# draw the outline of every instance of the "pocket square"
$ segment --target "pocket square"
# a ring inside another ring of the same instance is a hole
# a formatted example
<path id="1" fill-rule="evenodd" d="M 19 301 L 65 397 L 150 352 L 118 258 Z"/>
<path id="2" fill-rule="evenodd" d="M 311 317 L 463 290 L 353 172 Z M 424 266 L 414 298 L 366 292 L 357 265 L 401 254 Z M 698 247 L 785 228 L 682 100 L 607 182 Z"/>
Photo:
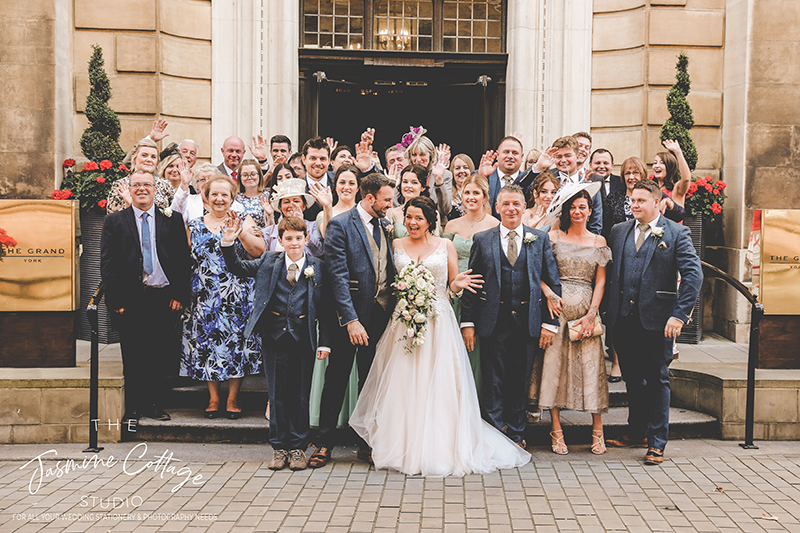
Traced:
<path id="1" fill-rule="evenodd" d="M 667 244 L 664 242 L 660 242 L 657 247 L 657 248 L 661 248 L 664 249 L 668 248 Z"/>

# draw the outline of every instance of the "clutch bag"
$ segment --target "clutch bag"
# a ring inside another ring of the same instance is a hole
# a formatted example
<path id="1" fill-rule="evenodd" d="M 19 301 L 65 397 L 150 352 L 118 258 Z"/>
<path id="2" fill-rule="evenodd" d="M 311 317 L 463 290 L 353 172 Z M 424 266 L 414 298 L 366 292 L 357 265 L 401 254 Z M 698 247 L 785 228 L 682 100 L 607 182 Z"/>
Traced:
<path id="1" fill-rule="evenodd" d="M 580 337 L 581 327 L 579 318 L 568 322 L 567 323 L 570 341 L 577 342 L 575 341 L 585 340 L 585 338 Z M 602 322 L 599 315 L 595 317 L 595 322 L 591 337 L 601 336 L 603 332 Z"/>

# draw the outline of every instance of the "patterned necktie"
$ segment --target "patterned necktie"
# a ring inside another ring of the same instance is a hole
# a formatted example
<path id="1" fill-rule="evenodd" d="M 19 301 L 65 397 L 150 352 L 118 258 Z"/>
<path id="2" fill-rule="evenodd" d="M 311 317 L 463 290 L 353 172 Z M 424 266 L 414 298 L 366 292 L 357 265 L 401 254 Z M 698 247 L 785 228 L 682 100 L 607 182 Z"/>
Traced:
<path id="1" fill-rule="evenodd" d="M 646 238 L 646 232 L 649 227 L 649 224 L 639 223 L 637 227 L 638 227 L 639 231 L 640 232 L 635 244 L 637 253 L 641 247 L 644 243 Z"/>
<path id="2" fill-rule="evenodd" d="M 377 217 L 372 217 L 371 223 L 373 226 L 372 234 L 376 244 L 379 250 L 381 244 L 381 239 L 380 222 Z"/>
<path id="3" fill-rule="evenodd" d="M 141 224 L 142 242 L 143 268 L 145 273 L 149 275 L 153 274 L 154 268 L 152 254 L 150 233 L 149 222 L 148 224 L 149 213 L 143 213 L 141 218 L 142 222 Z"/>
<path id="4" fill-rule="evenodd" d="M 297 263 L 291 263 L 289 266 L 287 276 L 287 280 L 293 287 L 296 283 L 296 276 L 298 268 Z"/>
<path id="5" fill-rule="evenodd" d="M 515 231 L 511 230 L 508 234 L 507 258 L 510 264 L 514 266 L 516 261 L 518 257 L 518 252 L 516 240 L 515 240 L 517 235 Z"/>

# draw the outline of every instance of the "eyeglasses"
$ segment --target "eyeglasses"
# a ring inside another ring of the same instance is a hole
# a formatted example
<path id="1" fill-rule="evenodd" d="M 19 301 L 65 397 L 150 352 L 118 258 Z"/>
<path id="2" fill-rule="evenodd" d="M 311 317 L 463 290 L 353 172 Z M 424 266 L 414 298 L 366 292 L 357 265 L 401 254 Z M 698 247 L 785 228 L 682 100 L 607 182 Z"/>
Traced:
<path id="1" fill-rule="evenodd" d="M 625 177 L 630 176 L 639 176 L 641 175 L 640 172 L 636 171 L 631 171 L 633 172 L 625 172 L 624 175 Z"/>
<path id="2" fill-rule="evenodd" d="M 154 188 L 154 184 L 138 183 L 134 183 L 130 184 L 129 188 L 134 190 L 142 188 L 146 189 L 150 189 Z"/>
<path id="3" fill-rule="evenodd" d="M 242 173 L 241 176 L 242 179 L 247 178 L 256 178 L 258 177 L 258 173 Z"/>

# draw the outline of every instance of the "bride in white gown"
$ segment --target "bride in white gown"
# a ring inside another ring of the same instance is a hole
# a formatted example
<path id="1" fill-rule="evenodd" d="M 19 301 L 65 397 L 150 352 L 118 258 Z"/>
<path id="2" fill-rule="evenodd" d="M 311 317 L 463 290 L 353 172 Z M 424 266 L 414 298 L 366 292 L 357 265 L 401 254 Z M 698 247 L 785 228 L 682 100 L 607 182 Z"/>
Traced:
<path id="1" fill-rule="evenodd" d="M 372 448 L 372 456 L 376 469 L 387 468 L 411 475 L 418 474 L 431 477 L 485 473 L 500 469 L 519 467 L 530 461 L 530 454 L 480 418 L 477 394 L 468 357 L 447 293 L 448 281 L 455 292 L 481 286 L 480 276 L 458 272 L 457 253 L 451 241 L 435 237 L 427 229 L 436 225 L 436 206 L 429 198 L 421 197 L 412 200 L 406 205 L 405 224 L 410 236 L 393 241 L 397 273 L 412 262 L 422 263 L 433 275 L 436 281 L 434 308 L 437 314 L 427 322 L 424 344 L 407 352 L 406 327 L 394 318 L 377 344 L 375 358 L 350 420 L 350 425 Z"/>

